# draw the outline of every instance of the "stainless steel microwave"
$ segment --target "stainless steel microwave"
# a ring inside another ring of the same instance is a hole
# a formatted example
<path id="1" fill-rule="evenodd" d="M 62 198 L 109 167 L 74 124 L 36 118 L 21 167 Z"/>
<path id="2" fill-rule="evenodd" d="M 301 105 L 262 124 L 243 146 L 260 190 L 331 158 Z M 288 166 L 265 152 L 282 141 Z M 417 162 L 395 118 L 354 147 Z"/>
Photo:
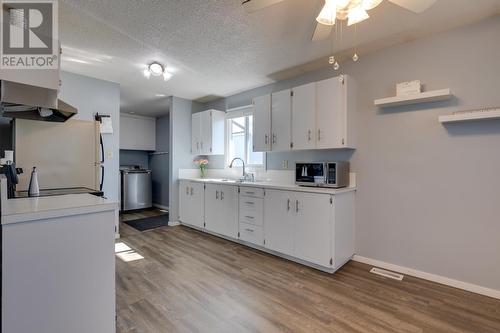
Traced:
<path id="1" fill-rule="evenodd" d="M 336 188 L 347 187 L 349 184 L 349 162 L 343 162 L 334 162 L 296 163 L 296 177 L 295 175 L 296 185 L 303 186 L 326 187 Z"/>

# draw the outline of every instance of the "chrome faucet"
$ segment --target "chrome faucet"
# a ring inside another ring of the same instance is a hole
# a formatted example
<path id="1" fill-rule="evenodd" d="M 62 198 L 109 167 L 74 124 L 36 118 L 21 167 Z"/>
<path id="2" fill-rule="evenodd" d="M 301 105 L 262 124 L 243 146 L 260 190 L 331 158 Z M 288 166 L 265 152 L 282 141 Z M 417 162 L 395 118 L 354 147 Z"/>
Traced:
<path id="1" fill-rule="evenodd" d="M 240 160 L 241 161 L 243 165 L 242 176 L 240 179 L 241 182 L 250 181 L 254 181 L 254 176 L 255 175 L 246 173 L 245 164 L 244 160 L 238 157 L 235 157 L 231 162 L 229 166 L 229 168 L 233 168 L 233 165 L 236 160 Z"/>

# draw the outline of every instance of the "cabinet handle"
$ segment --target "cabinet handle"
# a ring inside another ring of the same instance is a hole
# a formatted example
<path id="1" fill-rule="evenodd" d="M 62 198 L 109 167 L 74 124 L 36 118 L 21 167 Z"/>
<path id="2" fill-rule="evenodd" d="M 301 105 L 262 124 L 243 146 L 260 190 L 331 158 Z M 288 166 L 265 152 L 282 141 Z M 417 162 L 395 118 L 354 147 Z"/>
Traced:
<path id="1" fill-rule="evenodd" d="M 244 202 L 249 205 L 253 205 L 256 203 L 252 202 Z"/>
<path id="2" fill-rule="evenodd" d="M 252 195 L 256 193 L 254 192 L 246 191 L 245 194 L 247 194 Z"/>
<path id="3" fill-rule="evenodd" d="M 252 232 L 253 234 L 254 230 L 248 228 L 246 229 L 245 230 L 245 231 Z"/>
<path id="4" fill-rule="evenodd" d="M 225 199 L 224 198 L 224 194 L 222 190 L 221 192 L 221 200 Z"/>
<path id="5" fill-rule="evenodd" d="M 274 133 L 273 132 L 272 143 L 275 144 L 276 144 L 277 138 L 276 134 Z"/>
<path id="6" fill-rule="evenodd" d="M 312 135 L 310 128 L 308 131 L 308 140 L 310 143 L 311 139 L 311 133 Z"/>
<path id="7" fill-rule="evenodd" d="M 296 200 L 296 213 L 300 212 L 299 211 L 299 202 L 300 201 Z"/>
<path id="8" fill-rule="evenodd" d="M 287 211 L 290 211 L 291 205 L 291 201 L 289 198 L 287 201 Z"/>
<path id="9" fill-rule="evenodd" d="M 254 217 L 250 216 L 245 216 L 245 218 L 249 219 L 253 219 L 251 220 L 256 219 Z"/>
<path id="10" fill-rule="evenodd" d="M 190 195 L 192 196 L 194 194 L 194 190 L 192 186 L 190 190 Z"/>
<path id="11" fill-rule="evenodd" d="M 189 195 L 189 188 L 187 185 L 186 190 L 186 195 Z"/>
<path id="12" fill-rule="evenodd" d="M 265 145 L 268 145 L 269 141 L 269 137 L 268 134 L 265 134 Z"/>
<path id="13" fill-rule="evenodd" d="M 216 191 L 216 200 L 220 199 L 219 198 L 219 191 Z"/>
<path id="14" fill-rule="evenodd" d="M 322 130 L 318 129 L 318 141 L 322 140 L 321 139 L 321 131 Z"/>

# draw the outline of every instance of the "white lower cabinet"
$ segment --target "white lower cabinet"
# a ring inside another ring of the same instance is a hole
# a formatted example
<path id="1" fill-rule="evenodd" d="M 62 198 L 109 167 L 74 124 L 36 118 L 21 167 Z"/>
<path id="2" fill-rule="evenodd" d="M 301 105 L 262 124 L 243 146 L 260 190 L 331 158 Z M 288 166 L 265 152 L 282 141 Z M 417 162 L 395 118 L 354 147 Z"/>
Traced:
<path id="1" fill-rule="evenodd" d="M 205 213 L 204 211 L 205 207 L 204 203 L 205 199 L 204 190 L 204 184 L 202 183 L 186 181 L 180 181 L 180 218 L 183 223 L 198 227 L 200 228 L 204 226 Z"/>
<path id="2" fill-rule="evenodd" d="M 205 190 L 205 228 L 210 231 L 227 237 L 238 238 L 238 186 L 207 184 Z"/>
<path id="3" fill-rule="evenodd" d="M 265 224 L 264 230 L 265 238 L 265 245 L 268 249 L 288 255 L 293 255 L 293 209 L 292 211 L 293 196 L 294 192 L 275 190 L 267 190 L 265 198 L 264 218 Z"/>
<path id="4" fill-rule="evenodd" d="M 331 239 L 331 235 L 333 212 L 333 199 L 331 195 L 325 194 L 303 193 L 296 193 L 294 197 L 293 236 L 294 253 L 292 254 L 297 258 L 323 266 L 329 266 L 332 264 Z"/>
<path id="5" fill-rule="evenodd" d="M 235 185 L 223 185 L 186 181 L 180 181 L 180 213 L 182 222 L 190 226 L 203 227 L 208 231 L 230 238 L 253 244 L 264 250 L 269 250 L 276 254 L 281 254 L 305 264 L 331 272 L 335 271 L 348 261 L 354 254 L 354 190 L 336 194 L 307 192 L 288 190 L 239 187 Z"/>

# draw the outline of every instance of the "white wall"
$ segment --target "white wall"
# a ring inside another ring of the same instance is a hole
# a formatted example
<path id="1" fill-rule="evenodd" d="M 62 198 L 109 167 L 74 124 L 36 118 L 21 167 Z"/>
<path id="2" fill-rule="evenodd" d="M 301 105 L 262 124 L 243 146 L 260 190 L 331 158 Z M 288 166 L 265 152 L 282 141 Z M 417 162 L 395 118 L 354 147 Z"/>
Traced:
<path id="1" fill-rule="evenodd" d="M 103 138 L 105 150 L 105 156 L 111 153 L 112 157 L 105 157 L 105 173 L 104 190 L 105 196 L 113 200 L 119 201 L 119 186 L 120 182 L 119 175 L 119 127 L 120 89 L 119 84 L 92 78 L 67 72 L 61 72 L 61 78 L 62 84 L 59 98 L 70 104 L 78 109 L 78 114 L 73 118 L 84 120 L 93 120 L 96 112 L 111 115 L 114 132 L 113 134 L 103 134 Z"/>
<path id="2" fill-rule="evenodd" d="M 438 116 L 469 109 L 500 106 L 500 16 L 482 22 L 383 50 L 361 58 L 356 64 L 350 61 L 341 64 L 343 72 L 352 76 L 358 82 L 358 148 L 351 158 L 352 168 L 357 174 L 358 191 L 356 201 L 356 251 L 359 255 L 490 288 L 500 290 L 500 131 L 500 121 L 457 124 L 445 126 L 438 123 Z M 450 101 L 380 110 L 373 106 L 374 99 L 395 95 L 395 83 L 420 78 L 427 90 L 450 88 L 456 97 Z M 339 75 L 332 69 L 325 69 L 232 96 L 209 104 L 205 108 L 225 106 L 233 107 L 250 104 L 252 97 Z M 345 151 L 330 150 L 319 152 L 268 153 L 268 167 L 278 169 L 284 159 L 294 162 L 303 159 L 342 159 L 351 157 Z"/>

